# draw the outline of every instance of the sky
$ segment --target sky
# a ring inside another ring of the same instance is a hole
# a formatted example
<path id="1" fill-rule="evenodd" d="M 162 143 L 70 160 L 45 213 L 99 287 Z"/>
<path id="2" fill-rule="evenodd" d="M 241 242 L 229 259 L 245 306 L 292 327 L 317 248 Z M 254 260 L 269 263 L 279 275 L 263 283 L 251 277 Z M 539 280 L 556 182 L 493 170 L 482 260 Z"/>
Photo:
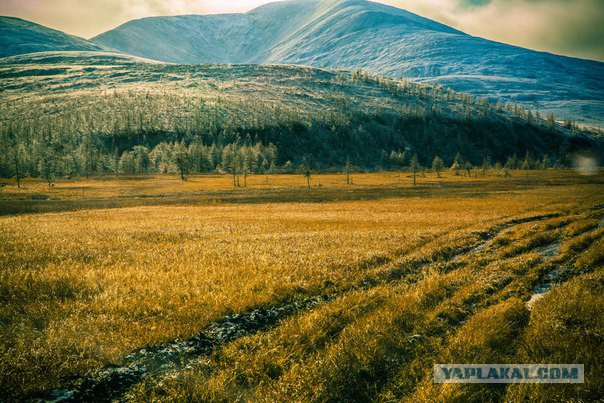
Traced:
<path id="1" fill-rule="evenodd" d="M 375 0 L 382 3 L 402 8 L 453 27 L 472 35 L 519 46 L 571 56 L 604 61 L 604 0 Z M 132 19 L 159 15 L 208 14 L 244 12 L 274 0 L 62 0 L 0 0 L 0 15 L 15 16 L 75 35 L 88 38 L 116 27 Z"/>

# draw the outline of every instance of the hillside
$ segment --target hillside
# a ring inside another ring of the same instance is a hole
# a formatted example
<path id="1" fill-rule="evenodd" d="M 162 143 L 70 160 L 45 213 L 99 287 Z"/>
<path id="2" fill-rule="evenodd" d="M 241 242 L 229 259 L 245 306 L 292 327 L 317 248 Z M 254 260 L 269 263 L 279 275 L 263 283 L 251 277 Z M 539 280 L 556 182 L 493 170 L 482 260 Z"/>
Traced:
<path id="1" fill-rule="evenodd" d="M 400 9 L 362 0 L 318 0 L 306 1 L 295 0 L 268 4 L 244 14 L 206 15 L 148 18 L 132 21 L 92 39 L 96 43 L 130 54 L 162 61 L 180 63 L 232 63 L 295 64 L 333 68 L 362 68 L 376 74 L 442 85 L 477 96 L 519 103 L 544 113 L 553 112 L 560 117 L 598 126 L 604 122 L 604 63 L 571 58 L 533 51 L 473 37 L 441 24 Z"/>
<path id="2" fill-rule="evenodd" d="M 24 20 L 12 17 L 4 17 L 0 16 L 0 42 L 2 45 L 0 48 L 0 57 L 10 56 L 35 52 L 54 51 L 94 51 L 107 50 L 104 46 L 92 43 L 84 39 L 74 36 Z"/>
<path id="3" fill-rule="evenodd" d="M 599 148 L 601 142 L 582 134 L 574 127 L 563 127 L 517 105 L 497 105 L 448 90 L 375 76 L 358 71 L 330 70 L 291 66 L 228 65 L 176 65 L 153 63 L 120 55 L 96 53 L 65 52 L 32 54 L 0 59 L 0 85 L 4 102 L 0 104 L 2 149 L 9 151 L 0 156 L 0 177 L 16 176 L 15 153 L 19 162 L 20 175 L 51 178 L 105 173 L 164 172 L 233 172 L 237 170 L 256 172 L 272 169 L 296 169 L 301 163 L 314 170 L 342 166 L 348 157 L 354 165 L 370 169 L 377 167 L 395 169 L 409 165 L 412 155 L 417 154 L 422 165 L 429 167 L 437 154 L 448 167 L 456 160 L 461 164 L 526 164 L 566 165 L 570 154 L 578 148 Z M 245 168 L 233 168 L 234 164 L 247 164 Z"/>

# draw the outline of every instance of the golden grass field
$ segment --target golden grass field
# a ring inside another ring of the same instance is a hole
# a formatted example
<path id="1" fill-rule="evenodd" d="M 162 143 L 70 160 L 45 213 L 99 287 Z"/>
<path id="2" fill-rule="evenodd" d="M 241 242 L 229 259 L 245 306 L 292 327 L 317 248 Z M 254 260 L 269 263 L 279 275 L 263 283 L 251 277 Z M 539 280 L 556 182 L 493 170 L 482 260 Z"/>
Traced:
<path id="1" fill-rule="evenodd" d="M 194 337 L 227 316 L 320 296 L 322 302 L 279 318 L 278 322 L 231 338 L 170 373 L 151 372 L 130 385 L 116 400 L 150 401 L 444 401 L 592 400 L 604 396 L 604 335 L 604 175 L 581 176 L 572 171 L 513 172 L 511 179 L 493 175 L 465 178 L 446 173 L 443 178 L 419 177 L 417 187 L 407 175 L 389 172 L 353 175 L 354 185 L 346 185 L 342 174 L 314 175 L 311 190 L 301 175 L 250 175 L 247 188 L 233 189 L 230 176 L 190 176 L 186 182 L 170 176 L 98 178 L 58 181 L 52 188 L 42 181 L 27 180 L 21 189 L 5 180 L 0 199 L 0 400 L 15 401 L 44 395 L 95 374 L 110 365 L 120 365 L 134 351 Z M 575 385 L 436 385 L 431 378 L 434 363 L 507 363 L 585 363 L 587 383 Z M 552 290 L 526 304 L 553 271 L 556 275 Z"/>

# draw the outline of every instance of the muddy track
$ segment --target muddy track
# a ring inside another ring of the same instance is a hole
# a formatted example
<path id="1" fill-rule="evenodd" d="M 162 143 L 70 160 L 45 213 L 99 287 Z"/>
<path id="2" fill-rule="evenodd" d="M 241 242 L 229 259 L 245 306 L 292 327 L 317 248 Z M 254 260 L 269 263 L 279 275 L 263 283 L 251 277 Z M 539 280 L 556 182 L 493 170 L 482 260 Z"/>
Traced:
<path id="1" fill-rule="evenodd" d="M 519 219 L 515 219 L 498 224 L 486 231 L 476 233 L 480 238 L 480 240 L 470 245 L 452 250 L 447 250 L 439 252 L 432 260 L 424 260 L 408 263 L 385 274 L 386 278 L 379 280 L 393 281 L 397 281 L 407 276 L 419 273 L 425 267 L 433 263 L 434 258 L 454 263 L 458 261 L 463 257 L 480 253 L 489 248 L 493 239 L 503 231 L 518 225 L 531 222 L 537 222 L 559 217 L 562 215 L 560 213 L 534 216 Z M 410 268 L 410 267 L 416 266 L 416 268 Z"/>
<path id="2" fill-rule="evenodd" d="M 542 298 L 555 286 L 560 286 L 571 278 L 564 275 L 568 268 L 566 267 L 557 267 L 557 268 L 547 273 L 539 284 L 535 286 L 530 298 L 527 302 L 527 307 L 531 310 L 536 302 Z M 559 241 L 536 249 L 534 250 L 543 257 L 546 262 L 557 257 L 562 243 Z M 604 203 L 590 208 L 591 211 L 598 211 L 604 209 Z M 596 228 L 600 228 L 604 226 L 604 217 L 602 217 L 599 222 Z"/>
<path id="3" fill-rule="evenodd" d="M 370 289 L 384 282 L 395 281 L 410 274 L 419 272 L 433 262 L 421 260 L 412 268 L 400 267 L 390 271 L 385 278 L 379 278 L 372 281 L 363 280 L 359 283 L 332 293 L 294 301 L 269 307 L 255 309 L 248 312 L 229 315 L 208 325 L 201 333 L 185 341 L 176 341 L 163 345 L 136 350 L 122 359 L 119 365 L 108 366 L 89 376 L 71 380 L 65 388 L 57 389 L 43 395 L 34 397 L 32 401 L 74 402 L 85 401 L 103 402 L 123 400 L 129 390 L 149 377 L 159 380 L 180 370 L 190 368 L 192 363 L 208 355 L 215 349 L 238 338 L 275 327 L 282 320 L 299 312 L 311 310 L 318 305 L 332 300 L 350 291 L 361 289 Z M 549 214 L 512 220 L 496 225 L 488 231 L 480 233 L 480 241 L 465 248 L 443 254 L 442 258 L 452 261 L 470 253 L 478 253 L 488 247 L 489 241 L 502 231 L 517 225 L 530 222 L 536 222 L 558 217 L 561 214 Z M 392 262 L 379 260 L 374 261 L 375 266 L 381 266 Z"/>
<path id="4" fill-rule="evenodd" d="M 93 375 L 72 381 L 70 387 L 54 390 L 47 395 L 34 398 L 33 401 L 44 400 L 58 402 L 74 402 L 87 401 L 100 402 L 122 400 L 125 394 L 135 385 L 143 381 L 148 375 L 158 379 L 171 373 L 185 368 L 193 361 L 209 354 L 216 348 L 235 339 L 274 327 L 279 321 L 300 311 L 308 310 L 332 298 L 320 296 L 291 302 L 271 307 L 256 309 L 245 313 L 229 315 L 211 324 L 201 333 L 186 341 L 177 341 L 164 345 L 137 350 L 125 357 L 119 365 L 105 367 Z"/>

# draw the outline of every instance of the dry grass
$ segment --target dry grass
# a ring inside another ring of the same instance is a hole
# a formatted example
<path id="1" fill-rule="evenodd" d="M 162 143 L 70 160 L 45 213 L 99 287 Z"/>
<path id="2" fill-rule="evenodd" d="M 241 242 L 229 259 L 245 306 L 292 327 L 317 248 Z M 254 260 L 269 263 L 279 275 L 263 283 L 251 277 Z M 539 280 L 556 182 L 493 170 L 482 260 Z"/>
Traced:
<path id="1" fill-rule="evenodd" d="M 574 274 L 594 270 L 602 261 L 601 231 L 594 222 L 600 217 L 582 213 L 602 200 L 601 187 L 581 178 L 571 181 L 548 172 L 548 181 L 569 182 L 556 187 L 519 179 L 512 191 L 503 191 L 506 185 L 502 178 L 464 179 L 453 176 L 414 188 L 398 182 L 398 173 L 356 175 L 354 187 L 343 185 L 341 175 L 318 176 L 323 187 L 307 190 L 302 176 L 270 176 L 266 190 L 251 180 L 248 190 L 230 190 L 229 177 L 198 177 L 182 183 L 168 178 L 72 182 L 44 190 L 41 184 L 28 183 L 24 192 L 56 192 L 53 197 L 65 200 L 77 197 L 78 188 L 88 188 L 90 197 L 131 199 L 135 195 L 182 195 L 182 205 L 163 205 L 0 217 L 0 392 L 14 399 L 61 385 L 67 377 L 82 375 L 119 360 L 134 349 L 193 336 L 211 322 L 227 314 L 307 296 L 334 295 L 331 302 L 283 321 L 277 328 L 228 343 L 192 370 L 159 384 L 150 380 L 134 388 L 130 396 L 137 400 L 192 399 L 215 400 L 337 400 L 390 398 L 437 393 L 415 387 L 427 384 L 425 369 L 437 358 L 489 360 L 491 351 L 514 356 L 516 345 L 500 349 L 507 339 L 500 335 L 523 334 L 526 312 L 519 300 L 526 300 L 548 266 L 538 249 L 552 242 L 562 242 L 560 260 L 577 267 Z M 557 213 L 561 217 L 515 225 L 497 234 L 486 249 L 468 254 L 484 234 L 511 220 Z M 212 204 L 202 195 L 192 195 L 202 183 L 223 201 Z M 288 202 L 267 203 L 262 192 L 278 195 L 283 191 Z M 252 193 L 251 202 L 223 203 L 243 193 Z M 471 337 L 473 329 L 487 328 L 497 322 L 503 327 Z M 322 203 L 306 203 L 308 193 L 323 194 Z M 462 347 L 467 341 L 481 349 L 468 354 Z M 3 196 L 20 192 L 9 187 Z M 586 251 L 578 260 L 576 250 Z M 449 339 L 453 347 L 441 347 Z M 342 197 L 352 191 L 352 200 Z M 197 201 L 186 206 L 190 196 Z"/>
<path id="2" fill-rule="evenodd" d="M 225 197 L 244 192 L 252 193 L 256 190 L 262 190 L 265 194 L 270 191 L 301 190 L 307 187 L 306 179 L 298 174 L 260 175 L 248 175 L 246 188 L 233 189 L 232 179 L 230 175 L 217 175 L 189 175 L 186 181 L 182 181 L 179 176 L 161 175 L 126 175 L 55 180 L 50 188 L 45 180 L 34 178 L 23 179 L 19 190 L 14 179 L 0 179 L 0 200 L 8 201 L 15 200 L 67 200 L 76 201 L 131 198 L 183 197 L 187 199 L 194 197 L 200 197 L 208 193 L 216 198 Z M 602 177 L 580 177 L 573 171 L 555 171 L 530 171 L 527 176 L 521 171 L 512 171 L 512 177 L 505 177 L 494 171 L 489 171 L 488 176 L 467 178 L 448 171 L 442 173 L 440 179 L 433 173 L 427 173 L 417 178 L 417 184 L 414 188 L 411 174 L 407 172 L 352 173 L 353 185 L 346 185 L 345 175 L 341 173 L 324 174 L 313 174 L 311 184 L 314 190 L 328 191 L 333 189 L 339 192 L 376 189 L 387 194 L 392 188 L 400 190 L 414 190 L 423 193 L 427 191 L 436 192 L 450 190 L 461 190 L 457 196 L 467 193 L 481 194 L 480 190 L 486 193 L 507 194 L 511 197 L 531 188 L 563 186 L 569 183 L 578 184 L 602 184 Z"/>
<path id="3" fill-rule="evenodd" d="M 604 364 L 604 317 L 602 313 L 604 309 L 604 267 L 600 264 L 599 269 L 594 273 L 580 276 L 557 288 L 536 303 L 528 326 L 521 340 L 521 348 L 517 356 L 525 363 L 579 363 L 585 365 L 585 383 L 566 385 L 513 385 L 509 387 L 505 398 L 510 401 L 599 401 L 604 394 L 604 379 L 600 372 Z"/>

